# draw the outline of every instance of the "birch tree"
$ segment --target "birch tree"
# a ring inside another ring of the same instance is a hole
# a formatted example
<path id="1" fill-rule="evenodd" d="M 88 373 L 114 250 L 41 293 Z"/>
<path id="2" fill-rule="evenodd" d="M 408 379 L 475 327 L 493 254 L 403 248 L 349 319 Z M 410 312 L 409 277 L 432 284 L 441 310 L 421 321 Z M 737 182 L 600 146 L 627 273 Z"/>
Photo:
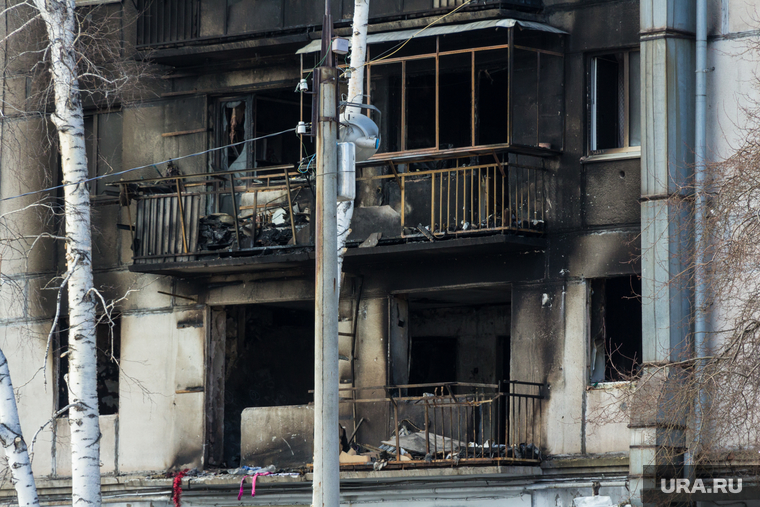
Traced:
<path id="1" fill-rule="evenodd" d="M 84 118 L 80 92 L 75 44 L 77 28 L 74 0 L 33 0 L 45 25 L 49 44 L 50 73 L 55 107 L 51 117 L 57 131 L 60 150 L 64 190 L 64 209 L 66 233 L 66 266 L 68 274 L 69 340 L 69 372 L 68 377 L 69 399 L 74 405 L 68 414 L 71 436 L 72 472 L 72 504 L 100 505 L 100 436 L 98 412 L 96 356 L 96 302 L 93 283 L 90 199 L 88 187 L 85 182 L 88 176 L 84 128 Z"/>
<path id="2" fill-rule="evenodd" d="M 111 106 L 123 99 L 139 98 L 145 79 L 151 77 L 153 67 L 130 57 L 121 36 L 123 27 L 131 20 L 125 20 L 123 10 L 107 11 L 92 7 L 77 12 L 74 0 L 26 0 L 10 6 L 2 13 L 16 28 L 3 39 L 7 70 L 10 61 L 31 58 L 32 92 L 23 102 L 8 102 L 3 94 L 5 112 L 1 120 L 6 122 L 9 110 L 17 118 L 48 119 L 56 129 L 50 141 L 58 146 L 62 177 L 65 238 L 45 231 L 29 246 L 28 237 L 5 227 L 1 239 L 4 246 L 17 241 L 14 252 L 30 251 L 42 235 L 65 242 L 65 271 L 60 276 L 59 299 L 47 346 L 47 352 L 61 311 L 60 291 L 67 287 L 69 336 L 67 355 L 70 370 L 65 379 L 69 395 L 68 418 L 71 436 L 72 503 L 97 507 L 101 504 L 100 481 L 100 433 L 98 417 L 96 338 L 96 304 L 101 301 L 105 313 L 109 314 L 110 306 L 94 286 L 92 267 L 93 255 L 90 202 L 83 108 L 83 96 L 96 106 Z M 41 193 L 37 203 L 7 213 L 2 223 L 7 226 L 11 215 L 31 209 L 46 209 L 52 214 L 58 213 L 59 206 L 55 197 Z M 11 417 L 11 404 L 3 402 L 0 417 Z M 29 174 L 19 170 L 19 178 L 29 178 Z M 19 38 L 20 42 L 10 45 L 9 40 Z M 0 380 L 8 374 L 0 369 Z M 19 489 L 19 501 L 23 506 L 22 493 Z M 2 392 L 0 398 L 11 399 Z M 9 20 L 10 13 L 17 17 Z"/>
<path id="3" fill-rule="evenodd" d="M 6 456 L 13 483 L 17 493 L 17 499 L 19 507 L 39 507 L 39 502 L 26 444 L 20 426 L 16 401 L 9 370 L 8 362 L 4 354 L 0 349 L 0 444 L 3 448 Z"/>
<path id="4" fill-rule="evenodd" d="M 366 55 L 366 47 L 369 9 L 369 0 L 355 0 L 354 7 L 353 22 L 352 45 L 350 62 L 351 76 L 349 80 L 348 95 L 348 102 L 363 102 L 364 79 Z M 341 274 L 346 241 L 351 232 L 350 228 L 354 209 L 354 200 L 338 202 L 337 212 L 338 230 L 338 273 Z M 343 115 L 350 120 L 351 116 L 361 114 L 361 108 L 347 104 Z"/>

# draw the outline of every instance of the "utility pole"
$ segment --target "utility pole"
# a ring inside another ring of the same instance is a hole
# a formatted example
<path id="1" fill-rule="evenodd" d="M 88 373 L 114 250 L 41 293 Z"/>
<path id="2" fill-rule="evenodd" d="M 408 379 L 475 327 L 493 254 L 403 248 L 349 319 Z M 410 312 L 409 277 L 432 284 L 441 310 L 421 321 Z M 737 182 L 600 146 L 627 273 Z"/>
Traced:
<path id="1" fill-rule="evenodd" d="M 313 507 L 338 507 L 340 502 L 339 434 L 338 321 L 339 282 L 337 242 L 337 149 L 338 129 L 337 104 L 338 74 L 331 49 L 332 37 L 332 23 L 329 0 L 326 1 L 322 41 L 322 54 L 324 66 L 316 69 L 315 76 L 317 99 L 316 148 L 316 219 L 315 242 L 316 266 L 315 297 L 315 377 L 314 400 L 314 444 Z"/>

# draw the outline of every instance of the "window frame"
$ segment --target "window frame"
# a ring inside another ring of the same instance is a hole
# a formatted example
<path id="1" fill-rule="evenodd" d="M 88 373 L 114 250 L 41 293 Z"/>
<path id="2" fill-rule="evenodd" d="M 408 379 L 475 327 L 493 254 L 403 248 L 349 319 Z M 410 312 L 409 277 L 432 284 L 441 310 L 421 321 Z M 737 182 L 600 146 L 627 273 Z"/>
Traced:
<path id="1" fill-rule="evenodd" d="M 115 313 L 109 317 L 103 314 L 98 314 L 95 327 L 96 333 L 96 357 L 98 411 L 101 416 L 119 415 L 119 400 L 121 392 L 121 371 L 122 315 Z M 62 377 L 69 373 L 68 344 L 70 328 L 68 318 L 62 316 L 56 324 L 53 336 L 53 371 L 55 386 L 54 405 L 59 413 L 57 417 L 63 419 L 68 418 L 68 411 L 60 412 L 71 402 L 68 393 L 68 386 Z M 101 392 L 108 388 L 105 383 L 107 379 L 101 377 L 102 367 L 106 366 L 101 361 L 116 364 L 116 371 L 115 410 L 111 411 L 105 409 L 104 398 L 101 398 Z M 100 346 L 102 337 L 107 342 L 107 346 L 112 347 L 112 357 Z"/>
<path id="2" fill-rule="evenodd" d="M 626 383 L 630 380 L 610 373 L 612 371 L 632 377 L 638 377 L 643 359 L 643 330 L 640 319 L 641 311 L 641 279 L 639 274 L 627 275 L 615 275 L 611 274 L 603 277 L 587 279 L 587 367 L 587 382 L 593 387 L 618 383 Z M 619 340 L 619 336 L 613 336 L 607 326 L 608 313 L 616 314 L 620 309 L 611 310 L 609 306 L 610 300 L 609 294 L 615 292 L 609 284 L 620 283 L 626 279 L 630 285 L 630 294 L 637 297 L 626 296 L 623 300 L 628 298 L 638 300 L 639 310 L 639 323 L 638 334 L 633 338 L 637 343 L 628 343 L 629 347 L 635 348 L 634 357 L 621 356 L 631 361 L 632 372 L 618 371 L 615 363 L 621 355 L 622 342 L 612 340 Z M 618 343 L 614 350 L 612 348 L 615 343 Z M 616 360 L 610 354 L 616 355 Z M 601 344 L 602 348 L 596 347 Z"/>
<path id="3" fill-rule="evenodd" d="M 627 154 L 631 156 L 640 156 L 641 145 L 631 146 L 630 124 L 631 116 L 631 86 L 630 57 L 632 53 L 640 53 L 640 46 L 632 46 L 609 51 L 599 52 L 589 55 L 587 61 L 587 141 L 586 151 L 589 157 L 596 157 L 613 154 Z M 622 125 L 623 133 L 623 146 L 611 148 L 596 148 L 596 136 L 598 116 L 596 113 L 598 84 L 597 79 L 597 63 L 601 57 L 623 54 L 624 107 L 623 105 L 624 120 Z"/>
<path id="4" fill-rule="evenodd" d="M 519 147 L 549 153 L 560 153 L 564 151 L 565 137 L 565 103 L 563 86 L 561 106 L 562 112 L 559 116 L 561 137 L 556 145 L 542 142 L 540 127 L 536 127 L 535 144 L 515 143 L 515 130 L 520 127 L 516 124 L 515 103 L 520 100 L 520 96 L 514 93 L 515 50 L 531 52 L 536 55 L 536 93 L 537 99 L 535 117 L 536 124 L 540 124 L 541 106 L 541 98 L 550 96 L 541 93 L 541 55 L 560 58 L 564 76 L 565 55 L 563 51 L 556 51 L 539 47 L 528 47 L 515 42 L 514 28 L 508 28 L 505 43 L 497 44 L 473 45 L 465 48 L 441 50 L 441 36 L 435 36 L 435 52 L 426 51 L 399 57 L 379 55 L 374 61 L 371 56 L 372 46 L 368 46 L 366 51 L 365 80 L 367 90 L 372 86 L 372 69 L 385 65 L 401 64 L 401 116 L 399 150 L 377 153 L 372 160 L 380 160 L 430 155 L 482 152 L 488 153 L 497 150 Z M 441 57 L 453 56 L 464 54 L 470 55 L 470 110 L 469 135 L 470 141 L 468 145 L 446 149 L 441 149 L 440 134 L 442 120 L 440 99 Z M 498 51 L 504 51 L 508 61 L 506 130 L 503 143 L 477 144 L 479 119 L 478 108 L 481 104 L 478 95 L 478 86 L 476 78 L 476 55 L 480 52 Z M 407 81 L 406 65 L 409 61 L 433 59 L 435 63 L 435 145 L 428 148 L 408 149 L 408 106 L 406 85 Z M 307 78 L 313 71 L 305 64 L 302 53 L 301 58 L 301 76 Z M 372 106 L 372 95 L 367 91 L 363 102 Z M 342 69 L 348 68 L 346 64 L 337 66 Z M 309 120 L 302 115 L 302 121 Z"/>
<path id="5" fill-rule="evenodd" d="M 105 176 L 121 170 L 122 155 L 121 148 L 110 154 L 103 152 L 100 129 L 101 117 L 113 115 L 118 116 L 121 123 L 120 131 L 117 137 L 121 146 L 123 142 L 123 111 L 118 107 L 108 109 L 88 110 L 83 113 L 83 123 L 85 130 L 85 149 L 87 158 L 88 178 L 93 178 Z M 102 178 L 89 182 L 89 191 L 91 198 L 96 201 L 108 200 L 113 197 L 108 194 L 106 181 Z M 118 158 L 118 163 L 114 166 L 111 162 L 116 162 L 115 158 Z"/>

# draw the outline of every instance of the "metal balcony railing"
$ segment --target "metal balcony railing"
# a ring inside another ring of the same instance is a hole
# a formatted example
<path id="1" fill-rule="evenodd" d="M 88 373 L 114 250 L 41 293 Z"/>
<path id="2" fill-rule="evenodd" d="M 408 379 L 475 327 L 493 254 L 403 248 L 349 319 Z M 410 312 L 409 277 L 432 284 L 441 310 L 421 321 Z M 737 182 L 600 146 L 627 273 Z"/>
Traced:
<path id="1" fill-rule="evenodd" d="M 436 236 L 469 234 L 477 231 L 500 231 L 543 232 L 545 224 L 545 187 L 544 172 L 538 169 L 496 162 L 491 164 L 459 166 L 460 159 L 456 159 L 450 168 L 398 173 L 393 165 L 393 174 L 357 178 L 358 182 L 396 181 L 400 190 L 401 237 L 416 233 L 421 226 Z"/>
<path id="2" fill-rule="evenodd" d="M 314 183 L 289 165 L 282 166 L 166 177 L 120 182 L 122 201 L 137 201 L 136 217 L 128 217 L 133 224 L 133 259 L 135 264 L 172 263 L 229 255 L 254 255 L 265 249 L 310 246 L 310 211 L 313 207 L 311 192 Z M 432 161 L 431 164 L 450 166 L 446 168 L 398 173 L 394 165 L 392 173 L 357 178 L 357 185 L 384 186 L 391 197 L 390 206 L 400 214 L 400 221 L 382 236 L 390 240 L 420 238 L 424 236 L 455 237 L 474 234 L 519 233 L 543 234 L 545 222 L 545 173 L 540 169 L 511 165 L 499 162 L 467 166 L 458 164 L 461 159 Z"/>
<path id="3" fill-rule="evenodd" d="M 186 41 L 198 38 L 200 22 L 200 0 L 137 0 L 137 6 L 139 14 L 137 21 L 137 45 L 154 45 Z"/>
<path id="4" fill-rule="evenodd" d="M 458 464 L 483 464 L 501 461 L 510 462 L 537 463 L 541 461 L 542 438 L 541 433 L 544 384 L 516 381 L 506 381 L 495 384 L 481 384 L 457 382 L 341 389 L 341 403 L 356 405 L 356 414 L 360 417 L 362 405 L 387 404 L 393 415 L 393 435 L 381 444 L 395 457 L 392 461 L 402 462 L 402 453 L 411 457 L 403 460 L 404 465 L 435 466 L 454 462 Z M 385 398 L 362 398 L 362 392 L 385 390 Z M 356 427 L 361 426 L 361 418 Z"/>
<path id="5" fill-rule="evenodd" d="M 264 2 L 250 2 L 243 4 L 231 1 L 224 2 L 204 0 L 137 0 L 138 17 L 137 24 L 137 47 L 156 46 L 193 41 L 202 42 L 230 36 L 234 37 L 248 34 L 267 33 L 321 26 L 323 11 L 322 2 L 311 0 L 304 6 L 297 0 L 268 0 Z M 397 0 L 376 0 L 370 12 L 372 21 L 425 12 L 437 13 L 460 6 L 465 0 L 430 0 L 426 2 Z M 534 11 L 541 9 L 543 0 L 481 0 L 472 4 L 479 8 L 515 8 Z M 353 0 L 343 0 L 339 3 L 333 2 L 333 17 L 338 23 L 351 18 L 353 11 Z"/>

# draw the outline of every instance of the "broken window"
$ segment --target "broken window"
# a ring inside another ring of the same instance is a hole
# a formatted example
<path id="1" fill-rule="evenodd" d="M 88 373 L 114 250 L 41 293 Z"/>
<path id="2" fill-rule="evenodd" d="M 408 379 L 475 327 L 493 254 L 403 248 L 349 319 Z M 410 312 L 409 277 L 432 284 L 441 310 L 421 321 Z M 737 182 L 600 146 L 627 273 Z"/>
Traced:
<path id="1" fill-rule="evenodd" d="M 596 56 L 591 59 L 589 87 L 589 149 L 592 154 L 623 151 L 639 151 L 641 144 L 641 114 L 640 95 L 641 91 L 640 72 L 640 54 L 638 50 L 631 50 Z"/>
<path id="2" fill-rule="evenodd" d="M 636 275 L 592 280 L 590 300 L 591 338 L 590 363 L 590 379 L 592 383 L 625 380 L 636 374 L 642 358 L 642 341 L 641 282 Z"/>
<path id="3" fill-rule="evenodd" d="M 218 102 L 219 132 L 216 145 L 225 147 L 218 162 L 218 170 L 230 170 L 255 169 L 287 163 L 297 163 L 301 157 L 301 146 L 297 136 L 275 136 L 248 143 L 241 142 L 257 138 L 289 129 L 294 128 L 300 119 L 300 102 L 291 89 L 262 91 L 254 94 L 223 99 Z"/>
<path id="4" fill-rule="evenodd" d="M 96 325 L 97 341 L 97 379 L 98 409 L 100 415 L 112 415 L 118 413 L 119 405 L 119 371 L 120 345 L 120 318 L 116 317 L 111 324 L 104 319 Z M 56 348 L 57 352 L 54 357 L 57 369 L 57 410 L 61 410 L 69 404 L 68 387 L 68 375 L 69 371 L 68 354 L 68 339 L 70 330 L 67 321 L 60 320 L 55 336 L 57 344 Z"/>
<path id="5" fill-rule="evenodd" d="M 236 203 L 231 197 L 229 176 L 221 177 L 216 183 L 215 193 L 207 201 L 207 213 L 240 214 L 241 207 L 251 203 L 241 203 L 242 194 L 239 189 L 257 185 L 284 184 L 284 171 L 282 166 L 295 164 L 309 153 L 313 153 L 313 144 L 309 138 L 303 138 L 303 144 L 298 136 L 288 135 L 267 136 L 294 128 L 301 118 L 302 105 L 298 96 L 289 88 L 263 91 L 257 93 L 221 98 L 216 103 L 216 145 L 221 148 L 210 162 L 212 171 L 236 171 L 232 178 L 236 189 Z M 279 178 L 278 182 L 271 178 Z"/>
<path id="6" fill-rule="evenodd" d="M 92 178 L 121 171 L 122 131 L 122 116 L 120 112 L 105 112 L 88 115 L 84 117 L 85 141 L 85 147 L 87 155 L 88 176 Z M 106 193 L 106 183 L 103 179 L 89 182 L 90 191 L 91 195 L 102 195 Z"/>

